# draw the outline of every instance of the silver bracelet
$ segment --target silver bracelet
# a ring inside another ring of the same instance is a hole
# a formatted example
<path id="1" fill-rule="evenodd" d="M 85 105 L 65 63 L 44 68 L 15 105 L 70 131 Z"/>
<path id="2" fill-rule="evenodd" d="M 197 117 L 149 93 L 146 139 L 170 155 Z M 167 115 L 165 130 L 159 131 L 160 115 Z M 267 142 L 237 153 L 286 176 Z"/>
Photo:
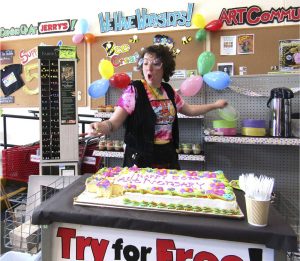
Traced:
<path id="1" fill-rule="evenodd" d="M 112 132 L 113 130 L 113 126 L 111 122 L 112 121 L 106 120 L 107 126 L 108 124 L 109 132 Z"/>

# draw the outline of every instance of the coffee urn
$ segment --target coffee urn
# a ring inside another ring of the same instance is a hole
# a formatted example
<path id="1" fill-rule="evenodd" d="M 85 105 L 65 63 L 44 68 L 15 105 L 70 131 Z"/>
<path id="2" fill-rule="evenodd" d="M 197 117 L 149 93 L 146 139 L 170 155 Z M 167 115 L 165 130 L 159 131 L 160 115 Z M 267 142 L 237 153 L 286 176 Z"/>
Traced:
<path id="1" fill-rule="evenodd" d="M 294 93 L 290 89 L 282 87 L 283 88 L 275 88 L 271 90 L 269 99 L 267 105 L 270 109 L 270 117 L 269 121 L 270 135 L 276 137 L 291 137 L 291 100 L 294 96 Z"/>

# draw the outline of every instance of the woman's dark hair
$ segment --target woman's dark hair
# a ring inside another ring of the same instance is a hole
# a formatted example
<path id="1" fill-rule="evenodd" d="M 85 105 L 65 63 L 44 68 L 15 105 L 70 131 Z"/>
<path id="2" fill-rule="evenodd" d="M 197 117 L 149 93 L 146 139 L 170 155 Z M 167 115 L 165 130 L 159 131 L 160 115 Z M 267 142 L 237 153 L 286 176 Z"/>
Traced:
<path id="1" fill-rule="evenodd" d="M 162 61 L 163 65 L 163 78 L 165 82 L 169 82 L 170 78 L 174 73 L 176 67 L 175 58 L 172 52 L 168 47 L 161 45 L 153 45 L 143 49 L 139 54 L 138 65 L 137 67 L 143 76 L 144 78 L 142 66 L 143 68 L 143 60 L 144 56 L 146 53 L 151 54 L 155 54 L 157 58 L 158 58 Z"/>

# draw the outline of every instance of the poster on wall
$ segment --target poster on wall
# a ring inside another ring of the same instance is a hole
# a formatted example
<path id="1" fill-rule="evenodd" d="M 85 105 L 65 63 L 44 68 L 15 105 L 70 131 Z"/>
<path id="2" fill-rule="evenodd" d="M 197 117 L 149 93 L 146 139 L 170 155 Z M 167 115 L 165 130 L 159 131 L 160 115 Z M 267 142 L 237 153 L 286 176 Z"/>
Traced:
<path id="1" fill-rule="evenodd" d="M 232 76 L 234 73 L 234 65 L 231 61 L 230 63 L 217 63 L 217 67 L 218 71 L 221 71 L 226 73 L 230 76 Z"/>
<path id="2" fill-rule="evenodd" d="M 220 41 L 220 55 L 236 55 L 236 36 L 221 36 Z"/>
<path id="3" fill-rule="evenodd" d="M 237 36 L 237 53 L 240 54 L 254 54 L 254 34 L 242 34 Z"/>
<path id="4" fill-rule="evenodd" d="M 291 39 L 289 40 L 280 40 L 279 43 L 279 69 L 282 71 L 300 70 L 300 39 Z"/>

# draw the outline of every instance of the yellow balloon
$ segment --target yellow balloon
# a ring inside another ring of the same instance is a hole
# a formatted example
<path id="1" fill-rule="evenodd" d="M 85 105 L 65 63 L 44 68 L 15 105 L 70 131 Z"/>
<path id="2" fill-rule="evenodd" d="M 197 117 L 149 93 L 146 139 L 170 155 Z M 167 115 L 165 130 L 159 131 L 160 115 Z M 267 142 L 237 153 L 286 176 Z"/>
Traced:
<path id="1" fill-rule="evenodd" d="M 206 21 L 205 23 L 205 18 L 200 14 L 194 14 L 192 17 L 192 24 L 198 28 L 202 29 L 203 28 L 205 27 Z"/>
<path id="2" fill-rule="evenodd" d="M 98 68 L 99 72 L 103 79 L 107 79 L 107 80 L 111 78 L 113 76 L 114 72 L 114 68 L 112 63 L 111 62 L 111 61 L 103 59 L 103 60 L 100 61 Z"/>

